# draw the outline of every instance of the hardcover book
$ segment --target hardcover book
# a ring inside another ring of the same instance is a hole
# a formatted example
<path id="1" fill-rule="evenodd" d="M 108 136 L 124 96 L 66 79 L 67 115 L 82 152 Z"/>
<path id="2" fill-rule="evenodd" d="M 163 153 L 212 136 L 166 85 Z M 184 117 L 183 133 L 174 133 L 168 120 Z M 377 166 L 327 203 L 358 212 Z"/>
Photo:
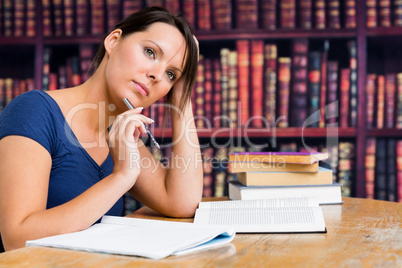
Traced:
<path id="1" fill-rule="evenodd" d="M 229 155 L 229 161 L 244 161 L 251 162 L 255 161 L 259 162 L 276 163 L 285 163 L 308 164 L 312 164 L 319 161 L 324 160 L 328 158 L 328 154 L 319 152 L 315 153 L 303 152 L 242 152 L 238 153 L 234 153 Z"/>
<path id="2" fill-rule="evenodd" d="M 317 198 L 317 200 L 320 205 L 335 204 L 342 204 L 341 184 L 336 182 L 331 184 L 315 185 L 299 185 L 277 186 L 246 186 L 237 181 L 229 181 L 229 193 L 228 195 L 230 200 L 254 200 L 259 199 L 280 198 L 303 197 L 308 197 Z"/>
<path id="3" fill-rule="evenodd" d="M 318 172 L 244 172 L 238 173 L 238 181 L 244 185 L 251 186 L 263 186 L 298 185 L 311 185 L 328 184 L 332 184 L 332 170 L 320 166 Z"/>
<path id="4" fill-rule="evenodd" d="M 260 171 L 266 172 L 270 171 L 271 172 L 318 172 L 319 164 L 320 163 L 316 162 L 311 164 L 300 164 L 282 163 L 260 162 L 231 162 L 231 172 L 235 173 L 252 171 L 250 172 L 262 172 Z"/>

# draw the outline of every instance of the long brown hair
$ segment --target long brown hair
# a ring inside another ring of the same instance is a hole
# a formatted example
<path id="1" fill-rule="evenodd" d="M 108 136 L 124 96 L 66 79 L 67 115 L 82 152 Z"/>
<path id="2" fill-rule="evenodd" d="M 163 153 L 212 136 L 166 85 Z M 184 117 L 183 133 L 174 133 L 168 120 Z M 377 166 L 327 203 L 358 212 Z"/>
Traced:
<path id="1" fill-rule="evenodd" d="M 186 60 L 182 76 L 185 77 L 185 89 L 181 97 L 179 107 L 182 110 L 191 97 L 191 92 L 194 84 L 197 71 L 198 59 L 198 49 L 193 36 L 193 32 L 190 26 L 181 16 L 172 14 L 167 9 L 160 7 L 147 7 L 135 13 L 134 13 L 117 23 L 112 31 L 116 29 L 121 29 L 123 38 L 132 33 L 145 31 L 152 24 L 158 22 L 166 23 L 175 27 L 181 32 L 185 39 L 186 44 L 185 55 Z M 99 66 L 106 52 L 103 42 L 102 42 L 94 58 L 90 70 L 93 74 Z M 168 103 L 171 104 L 172 91 L 168 91 L 167 98 Z"/>

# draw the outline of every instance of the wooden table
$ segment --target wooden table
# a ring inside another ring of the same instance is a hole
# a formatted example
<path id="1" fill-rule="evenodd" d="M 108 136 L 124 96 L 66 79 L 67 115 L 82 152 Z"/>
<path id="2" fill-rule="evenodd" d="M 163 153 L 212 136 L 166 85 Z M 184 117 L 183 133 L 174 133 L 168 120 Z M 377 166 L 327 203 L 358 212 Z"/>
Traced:
<path id="1" fill-rule="evenodd" d="M 322 206 L 328 233 L 321 234 L 238 234 L 231 244 L 214 249 L 182 256 L 171 256 L 158 261 L 142 258 L 75 251 L 49 248 L 33 247 L 19 249 L 0 254 L 0 266 L 21 267 L 117 267 L 149 266 L 156 267 L 271 267 L 402 267 L 402 204 L 383 201 L 349 198 L 344 198 L 345 203 L 341 205 L 334 205 Z M 160 215 L 146 208 L 144 208 L 128 216 L 160 219 Z M 182 221 L 191 221 L 191 219 L 185 219 Z"/>

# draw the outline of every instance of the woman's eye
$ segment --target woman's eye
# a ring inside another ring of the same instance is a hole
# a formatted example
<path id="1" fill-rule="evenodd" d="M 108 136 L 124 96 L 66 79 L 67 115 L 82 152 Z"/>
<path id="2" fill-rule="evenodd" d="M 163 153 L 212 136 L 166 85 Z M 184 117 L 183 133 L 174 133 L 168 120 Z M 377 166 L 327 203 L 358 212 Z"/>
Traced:
<path id="1" fill-rule="evenodd" d="M 149 48 L 145 48 L 145 51 L 146 55 L 152 58 L 155 58 L 155 53 L 153 49 Z"/>
<path id="2" fill-rule="evenodd" d="M 170 81 L 174 81 L 176 78 L 175 73 L 171 71 L 167 71 L 167 75 Z"/>

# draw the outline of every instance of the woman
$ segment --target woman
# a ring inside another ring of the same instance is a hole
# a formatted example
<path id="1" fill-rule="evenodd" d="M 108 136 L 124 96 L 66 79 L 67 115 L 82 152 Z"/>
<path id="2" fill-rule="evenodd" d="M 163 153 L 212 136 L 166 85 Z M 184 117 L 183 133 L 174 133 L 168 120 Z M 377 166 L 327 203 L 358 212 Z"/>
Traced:
<path id="1" fill-rule="evenodd" d="M 171 217 L 188 217 L 193 215 L 202 195 L 202 176 L 201 157 L 189 98 L 196 73 L 198 57 L 198 43 L 186 22 L 161 8 L 147 8 L 121 21 L 106 37 L 94 60 L 95 71 L 88 81 L 76 87 L 48 92 L 32 91 L 15 98 L 0 115 L 0 231 L 5 249 L 9 250 L 25 246 L 26 241 L 48 236 L 78 231 L 89 227 L 104 215 L 122 215 L 122 197 L 127 191 L 141 202 L 159 212 Z M 146 108 L 167 94 L 171 105 L 180 108 L 171 110 L 172 130 L 172 163 L 168 169 L 155 160 L 139 138 L 140 133 L 145 133 L 144 125 L 153 122 L 150 118 L 141 115 L 142 107 Z M 122 98 L 128 98 L 136 109 L 128 110 Z"/>

